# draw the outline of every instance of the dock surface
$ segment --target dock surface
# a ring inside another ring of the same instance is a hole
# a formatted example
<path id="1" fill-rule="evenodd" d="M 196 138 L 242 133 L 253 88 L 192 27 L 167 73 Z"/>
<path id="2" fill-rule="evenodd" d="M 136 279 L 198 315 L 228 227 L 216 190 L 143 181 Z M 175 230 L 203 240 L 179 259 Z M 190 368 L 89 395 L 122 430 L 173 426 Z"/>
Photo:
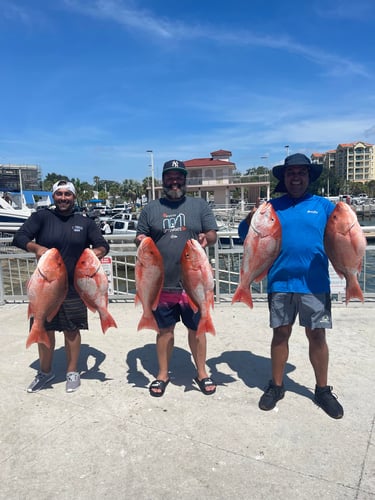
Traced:
<path id="1" fill-rule="evenodd" d="M 171 381 L 162 399 L 149 396 L 148 386 L 157 373 L 154 331 L 136 331 L 142 311 L 131 303 L 110 303 L 110 310 L 120 327 L 102 334 L 98 314 L 89 313 L 90 331 L 83 332 L 80 366 L 82 383 L 79 391 L 69 394 L 65 393 L 65 354 L 62 334 L 57 334 L 54 369 L 56 377 L 51 386 L 35 394 L 25 392 L 38 367 L 37 345 L 25 348 L 27 332 L 27 304 L 7 304 L 0 307 L 1 333 L 1 392 L 0 499 L 76 500 L 103 499 L 251 499 L 375 499 L 375 333 L 375 308 L 373 302 L 343 304 L 333 304 L 333 329 L 327 332 L 330 355 L 329 382 L 346 411 L 343 419 L 334 421 L 313 403 L 314 378 L 308 355 L 308 345 L 303 329 L 295 325 L 290 344 L 290 353 L 285 376 L 286 394 L 273 411 L 265 412 L 258 409 L 258 401 L 270 376 L 269 350 L 271 337 L 266 302 L 255 302 L 253 311 L 242 304 L 217 304 L 213 313 L 217 336 L 208 335 L 207 365 L 218 386 L 215 395 L 205 397 L 193 383 L 195 373 L 184 328 L 179 324 L 176 329 L 176 340 L 171 365 Z"/>

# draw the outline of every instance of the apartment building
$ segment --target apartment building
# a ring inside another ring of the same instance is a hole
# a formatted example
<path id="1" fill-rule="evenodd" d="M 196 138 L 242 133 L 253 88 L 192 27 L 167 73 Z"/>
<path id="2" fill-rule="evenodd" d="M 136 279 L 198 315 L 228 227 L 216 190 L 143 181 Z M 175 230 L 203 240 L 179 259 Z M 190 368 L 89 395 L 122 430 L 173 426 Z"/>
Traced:
<path id="1" fill-rule="evenodd" d="M 325 169 L 332 169 L 337 176 L 350 182 L 360 182 L 364 183 L 375 179 L 375 145 L 360 141 L 356 142 L 339 144 L 335 150 L 331 150 L 324 153 L 313 153 L 310 161 L 322 163 Z"/>

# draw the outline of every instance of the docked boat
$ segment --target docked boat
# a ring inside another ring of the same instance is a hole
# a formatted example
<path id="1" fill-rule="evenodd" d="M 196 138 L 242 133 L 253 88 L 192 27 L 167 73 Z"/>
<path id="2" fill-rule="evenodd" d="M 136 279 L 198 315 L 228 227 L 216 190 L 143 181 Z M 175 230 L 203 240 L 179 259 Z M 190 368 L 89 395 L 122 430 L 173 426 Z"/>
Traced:
<path id="1" fill-rule="evenodd" d="M 368 242 L 372 242 L 371 243 L 375 241 L 375 226 L 361 226 L 361 227 Z"/>
<path id="2" fill-rule="evenodd" d="M 20 208 L 15 208 L 2 197 L 0 197 L 0 233 L 4 235 L 7 234 L 11 234 L 15 233 L 28 218 L 31 214 L 32 210 L 26 207 Z"/>

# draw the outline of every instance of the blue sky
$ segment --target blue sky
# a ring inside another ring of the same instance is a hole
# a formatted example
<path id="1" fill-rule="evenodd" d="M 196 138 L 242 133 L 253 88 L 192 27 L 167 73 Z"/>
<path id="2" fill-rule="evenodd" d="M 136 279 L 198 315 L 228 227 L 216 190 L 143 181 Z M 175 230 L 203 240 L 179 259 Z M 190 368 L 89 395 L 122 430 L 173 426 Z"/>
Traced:
<path id="1" fill-rule="evenodd" d="M 0 130 L 0 163 L 39 164 L 44 177 L 53 172 L 91 182 L 94 176 L 109 180 L 142 179 L 150 174 L 150 155 L 146 150 L 153 150 L 155 175 L 160 176 L 163 162 L 175 158 L 183 160 L 210 156 L 210 152 L 220 149 L 232 150 L 232 158 L 241 172 L 262 164 L 270 167 L 284 160 L 289 145 L 289 152 L 324 152 L 342 143 L 360 141 L 375 143 L 375 65 L 374 48 L 375 2 L 371 0 L 236 0 L 229 2 L 214 0 L 0 0 L 1 111 Z"/>

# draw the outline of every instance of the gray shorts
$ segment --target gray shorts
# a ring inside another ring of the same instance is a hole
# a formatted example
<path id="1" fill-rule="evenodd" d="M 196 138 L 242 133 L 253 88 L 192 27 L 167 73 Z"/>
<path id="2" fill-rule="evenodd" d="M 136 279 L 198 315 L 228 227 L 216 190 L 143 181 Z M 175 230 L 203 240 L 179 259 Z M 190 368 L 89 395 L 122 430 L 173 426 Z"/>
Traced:
<path id="1" fill-rule="evenodd" d="M 331 305 L 330 293 L 316 294 L 284 293 L 276 292 L 268 294 L 268 303 L 270 315 L 270 327 L 275 328 L 286 325 L 293 325 L 298 313 L 300 326 L 307 327 L 311 329 L 324 328 L 332 328 Z"/>

